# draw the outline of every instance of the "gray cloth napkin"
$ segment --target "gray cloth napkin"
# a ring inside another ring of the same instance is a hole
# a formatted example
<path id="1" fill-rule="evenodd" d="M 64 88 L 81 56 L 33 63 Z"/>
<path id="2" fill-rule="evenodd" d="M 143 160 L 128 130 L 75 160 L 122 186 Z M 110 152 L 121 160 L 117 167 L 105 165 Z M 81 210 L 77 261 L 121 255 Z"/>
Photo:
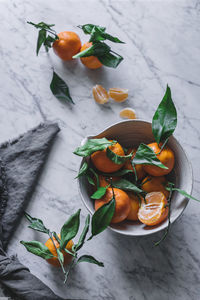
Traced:
<path id="1" fill-rule="evenodd" d="M 19 262 L 17 257 L 8 257 L 5 251 L 10 239 L 20 220 L 27 205 L 30 200 L 40 174 L 52 145 L 56 136 L 60 129 L 56 123 L 45 123 L 40 125 L 16 139 L 10 142 L 5 143 L 0 146 L 0 232 L 0 282 L 14 294 L 18 299 L 33 300 L 59 300 L 63 299 L 57 296 L 41 281 L 36 277 L 30 273 L 29 269 Z"/>

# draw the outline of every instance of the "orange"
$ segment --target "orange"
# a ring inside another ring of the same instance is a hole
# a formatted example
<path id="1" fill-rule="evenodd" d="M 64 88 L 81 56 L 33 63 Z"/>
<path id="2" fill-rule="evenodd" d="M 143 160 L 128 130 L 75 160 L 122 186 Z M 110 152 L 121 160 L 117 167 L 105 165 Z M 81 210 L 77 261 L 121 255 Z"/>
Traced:
<path id="1" fill-rule="evenodd" d="M 169 191 L 166 190 L 165 187 L 167 185 L 167 181 L 165 177 L 163 176 L 156 177 L 148 176 L 144 178 L 141 184 L 142 189 L 146 192 L 148 193 L 153 192 L 160 192 L 158 191 L 163 192 L 167 199 L 169 196 Z"/>
<path id="2" fill-rule="evenodd" d="M 155 153 L 157 157 L 161 162 L 161 163 L 165 165 L 168 169 L 163 169 L 159 167 L 150 165 L 144 165 L 144 170 L 149 174 L 153 176 L 161 176 L 166 175 L 171 172 L 174 166 L 175 161 L 175 157 L 173 152 L 169 147 L 165 146 L 163 150 L 162 150 L 160 154 L 157 154 L 160 152 L 160 148 L 157 143 L 150 143 L 152 144 L 148 144 L 148 145 Z"/>
<path id="3" fill-rule="evenodd" d="M 87 67 L 90 69 L 96 69 L 101 67 L 102 65 L 102 64 L 98 59 L 97 57 L 93 56 L 89 56 L 87 57 L 82 57 L 80 58 L 82 63 Z M 92 42 L 86 42 L 81 48 L 81 52 L 92 46 Z"/>
<path id="4" fill-rule="evenodd" d="M 104 173 L 112 173 L 117 171 L 124 165 L 122 164 L 117 164 L 113 162 L 107 157 L 106 153 L 106 149 L 103 150 L 94 152 L 91 156 L 91 159 L 95 167 L 100 171 Z M 124 151 L 122 147 L 119 143 L 117 143 L 108 147 L 108 148 L 116 154 L 122 156 L 124 156 Z"/>
<path id="5" fill-rule="evenodd" d="M 138 213 L 140 204 L 139 201 L 138 196 L 133 193 L 128 193 L 130 201 L 131 206 L 130 211 L 127 217 L 127 220 L 137 221 L 138 219 Z"/>
<path id="6" fill-rule="evenodd" d="M 121 190 L 117 188 L 113 188 L 115 197 L 115 210 L 114 215 L 111 221 L 111 223 L 117 223 L 121 222 L 126 219 L 130 211 L 130 200 L 128 194 L 122 190 Z M 113 193 L 112 188 L 108 188 L 105 195 L 100 199 L 96 200 L 95 201 L 95 210 L 97 210 L 102 206 L 107 203 L 112 199 L 113 195 Z"/>
<path id="7" fill-rule="evenodd" d="M 55 257 L 48 259 L 47 262 L 52 265 L 58 267 L 60 266 L 60 264 L 57 257 L 57 253 L 55 248 L 56 245 L 56 248 L 59 248 L 59 244 L 57 240 L 53 236 L 54 244 L 50 238 L 47 240 L 45 244 L 49 250 Z M 64 265 L 70 263 L 72 259 L 72 255 L 66 253 L 63 249 L 62 252 L 64 256 Z M 73 244 L 74 244 L 72 240 L 71 240 L 67 243 L 66 248 L 67 249 L 72 252 L 72 248 Z M 60 234 L 58 234 L 59 239 L 60 238 Z M 55 246 L 54 245 L 55 243 Z"/>
<path id="8" fill-rule="evenodd" d="M 144 165 L 138 164 L 136 165 L 135 166 L 137 177 L 140 180 L 141 179 L 145 176 L 145 172 L 143 166 Z M 125 163 L 124 168 L 129 170 L 133 170 L 133 168 L 130 160 L 127 160 Z M 134 151 L 133 154 L 132 158 L 130 159 L 133 159 L 136 153 L 136 149 L 128 149 L 128 154 L 129 154 L 133 151 Z"/>
<path id="9" fill-rule="evenodd" d="M 136 115 L 134 109 L 128 107 L 123 109 L 120 111 L 120 117 L 126 119 L 136 119 Z"/>
<path id="10" fill-rule="evenodd" d="M 98 104 L 104 104 L 108 102 L 109 98 L 108 94 L 106 90 L 103 86 L 99 85 L 95 85 L 92 90 L 94 99 Z"/>
<path id="11" fill-rule="evenodd" d="M 119 102 L 124 102 L 128 97 L 128 89 L 115 88 L 111 88 L 109 89 L 109 93 L 110 99 L 111 97 L 114 101 Z"/>
<path id="12" fill-rule="evenodd" d="M 167 200 L 165 196 L 162 192 L 151 192 L 146 195 L 145 200 L 146 198 L 146 204 L 144 200 L 142 200 L 141 206 L 138 212 L 138 217 L 141 222 L 149 226 L 153 226 L 158 224 L 160 223 L 167 218 L 168 214 Z"/>
<path id="13" fill-rule="evenodd" d="M 74 32 L 69 31 L 65 31 L 58 34 L 59 39 L 54 42 L 53 45 L 53 49 L 56 55 L 60 57 L 61 59 L 65 61 L 72 60 L 72 57 L 76 54 L 80 52 L 81 46 L 81 41 L 78 35 Z"/>

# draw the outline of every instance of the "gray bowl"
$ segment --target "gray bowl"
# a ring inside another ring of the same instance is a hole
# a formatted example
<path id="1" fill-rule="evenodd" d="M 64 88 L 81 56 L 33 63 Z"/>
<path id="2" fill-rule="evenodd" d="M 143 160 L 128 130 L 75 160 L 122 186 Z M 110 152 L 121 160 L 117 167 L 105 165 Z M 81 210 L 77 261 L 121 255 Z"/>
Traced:
<path id="1" fill-rule="evenodd" d="M 95 136 L 89 136 L 82 141 L 83 145 L 88 138 L 100 138 L 105 137 L 109 139 L 115 139 L 126 148 L 138 146 L 141 142 L 148 143 L 153 142 L 154 138 L 152 132 L 151 123 L 140 120 L 129 120 L 127 121 L 119 122 L 106 129 L 102 132 Z M 185 190 L 189 194 L 191 194 L 193 181 L 192 168 L 184 150 L 176 139 L 172 135 L 169 140 L 168 144 L 175 154 L 175 165 L 174 170 L 170 176 L 172 176 L 171 181 L 173 180 L 178 188 Z M 110 229 L 120 234 L 132 236 L 142 236 L 151 234 L 162 230 L 167 227 L 168 221 L 166 220 L 162 223 L 153 227 L 148 227 L 141 223 L 132 221 L 124 221 L 120 223 L 109 226 Z M 79 189 L 83 202 L 90 213 L 94 214 L 94 201 L 89 197 L 92 193 L 91 187 L 88 183 L 86 177 L 80 177 L 78 180 Z M 188 199 L 176 192 L 173 192 L 171 206 L 171 222 L 173 223 L 183 212 L 188 203 Z M 81 163 L 81 166 L 85 160 L 84 158 Z"/>

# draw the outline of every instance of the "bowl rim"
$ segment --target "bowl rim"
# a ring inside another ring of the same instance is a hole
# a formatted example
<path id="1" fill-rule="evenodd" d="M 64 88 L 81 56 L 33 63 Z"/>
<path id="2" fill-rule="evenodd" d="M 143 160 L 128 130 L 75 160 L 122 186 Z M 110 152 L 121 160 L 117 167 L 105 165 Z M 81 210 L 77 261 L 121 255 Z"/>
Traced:
<path id="1" fill-rule="evenodd" d="M 86 141 L 86 140 L 94 137 L 104 133 L 106 131 L 119 124 L 136 122 L 140 123 L 140 122 L 148 124 L 152 124 L 151 122 L 141 119 L 137 119 L 129 120 L 131 119 L 127 120 L 124 120 L 114 123 L 100 131 L 98 134 L 94 135 L 88 135 L 84 138 L 81 140 L 81 144 Z M 139 234 L 135 235 L 131 234 L 128 232 L 119 230 L 110 226 L 109 225 L 107 229 L 111 230 L 112 231 L 125 236 L 138 237 L 143 237 L 155 234 L 164 230 L 167 228 L 167 224 L 164 228 L 159 229 L 159 225 L 156 229 L 158 230 L 152 231 L 148 231 L 144 234 Z M 191 196 L 193 189 L 193 172 L 192 165 L 188 157 L 187 153 L 177 139 L 172 135 L 175 141 L 181 149 L 185 155 L 189 168 L 188 170 L 190 179 L 190 188 L 189 186 L 190 191 L 188 192 Z M 79 194 L 81 195 L 81 199 L 84 205 L 90 214 L 93 215 L 94 212 L 92 211 L 85 200 L 83 195 L 81 191 L 81 187 L 79 177 L 77 182 Z M 171 225 L 177 221 L 182 215 L 186 208 L 190 200 L 189 198 L 183 196 L 183 200 L 187 200 L 187 201 L 184 207 L 178 217 L 172 221 L 171 220 Z M 81 165 L 84 158 L 82 158 L 79 167 L 79 171 L 81 166 Z"/>

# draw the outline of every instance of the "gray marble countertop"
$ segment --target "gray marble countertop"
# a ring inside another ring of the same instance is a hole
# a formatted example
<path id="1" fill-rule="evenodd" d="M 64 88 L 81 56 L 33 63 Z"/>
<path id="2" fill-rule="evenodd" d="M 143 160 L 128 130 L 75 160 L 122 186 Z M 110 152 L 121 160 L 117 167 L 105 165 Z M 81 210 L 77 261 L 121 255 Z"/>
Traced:
<path id="1" fill-rule="evenodd" d="M 200 168 L 200 99 L 200 62 L 199 58 L 200 40 L 200 4 L 199 0 L 165 1 L 136 1 L 132 0 L 116 1 L 35 0 L 0 0 L 1 33 L 0 54 L 1 59 L 0 78 L 0 143 L 20 134 L 46 120 L 57 121 L 61 129 L 35 193 L 27 209 L 33 216 L 42 217 L 49 227 L 58 231 L 68 216 L 81 207 L 81 219 L 84 220 L 87 212 L 81 201 L 75 177 L 80 161 L 72 152 L 86 135 L 96 133 L 115 122 L 120 121 L 119 112 L 123 107 L 129 106 L 135 109 L 138 117 L 150 121 L 155 110 L 163 95 L 167 83 L 170 85 L 178 113 L 178 125 L 175 134 L 187 153 L 192 163 L 194 174 L 194 184 L 193 195 L 199 198 Z M 200 296 L 200 254 L 199 250 L 200 240 L 200 205 L 191 200 L 182 217 L 173 225 L 169 237 L 159 248 L 152 248 L 152 243 L 160 237 L 160 233 L 144 238 L 131 238 L 118 235 L 108 230 L 97 237 L 86 247 L 86 251 L 105 263 L 105 269 L 89 264 L 79 264 L 71 275 L 67 286 L 63 285 L 61 272 L 52 268 L 45 261 L 27 252 L 23 246 L 19 244 L 19 240 L 29 240 L 38 238 L 42 240 L 43 236 L 28 229 L 26 221 L 22 220 L 14 235 L 9 247 L 10 255 L 17 252 L 20 260 L 29 267 L 31 271 L 47 284 L 59 295 L 70 298 L 91 299 L 155 300 L 162 299 L 198 300 Z M 56 24 L 55 31 L 75 30 L 85 42 L 87 39 L 75 25 L 93 23 L 105 26 L 127 44 L 115 45 L 115 49 L 122 53 L 125 59 L 117 69 L 103 68 L 94 72 L 85 69 L 79 61 L 64 63 L 51 52 L 48 58 L 43 49 L 37 58 L 35 52 L 37 34 L 35 29 L 26 24 L 27 19 L 36 22 L 42 21 Z M 130 89 L 129 100 L 123 104 L 111 103 L 105 106 L 100 106 L 93 102 L 91 91 L 93 84 L 103 84 L 106 88 L 118 86 Z M 52 95 L 49 86 L 52 74 L 49 58 L 57 71 L 68 84 L 76 105 L 71 107 L 60 102 Z"/>

